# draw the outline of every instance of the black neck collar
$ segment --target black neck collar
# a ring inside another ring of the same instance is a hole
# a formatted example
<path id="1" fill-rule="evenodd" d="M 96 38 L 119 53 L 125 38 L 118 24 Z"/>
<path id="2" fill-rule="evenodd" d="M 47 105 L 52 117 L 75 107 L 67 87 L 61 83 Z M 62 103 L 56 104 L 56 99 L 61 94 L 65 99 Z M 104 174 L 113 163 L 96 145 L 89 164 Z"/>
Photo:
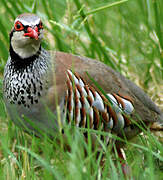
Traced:
<path id="1" fill-rule="evenodd" d="M 11 60 L 12 65 L 14 65 L 16 69 L 23 69 L 32 64 L 33 64 L 34 61 L 39 57 L 41 50 L 41 44 L 40 47 L 38 51 L 35 55 L 32 56 L 27 58 L 23 58 L 18 55 L 13 49 L 11 45 L 11 42 L 10 44 L 10 49 L 9 49 Z"/>
<path id="2" fill-rule="evenodd" d="M 40 47 L 38 51 L 35 55 L 32 56 L 27 58 L 23 58 L 18 55 L 13 49 L 11 44 L 11 40 L 14 32 L 15 30 L 13 29 L 10 34 L 10 46 L 9 50 L 11 59 L 11 63 L 14 67 L 15 69 L 20 70 L 18 69 L 23 69 L 32 64 L 33 64 L 33 62 L 37 59 L 40 54 L 41 50 L 41 44 Z"/>

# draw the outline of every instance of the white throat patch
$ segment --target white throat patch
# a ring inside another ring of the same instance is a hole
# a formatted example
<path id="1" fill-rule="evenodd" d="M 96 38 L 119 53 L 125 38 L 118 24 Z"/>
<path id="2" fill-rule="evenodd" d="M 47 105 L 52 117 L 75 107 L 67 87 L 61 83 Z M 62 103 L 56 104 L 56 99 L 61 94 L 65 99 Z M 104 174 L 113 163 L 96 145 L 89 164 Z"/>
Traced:
<path id="1" fill-rule="evenodd" d="M 16 53 L 22 58 L 28 58 L 36 54 L 38 51 L 39 50 L 42 37 L 38 37 L 40 38 L 37 40 L 29 38 L 31 37 L 26 37 L 24 36 L 24 32 L 22 31 L 18 31 L 20 32 L 14 32 L 12 37 L 11 40 L 11 45 L 15 53 Z M 42 34 L 41 32 L 40 35 Z"/>

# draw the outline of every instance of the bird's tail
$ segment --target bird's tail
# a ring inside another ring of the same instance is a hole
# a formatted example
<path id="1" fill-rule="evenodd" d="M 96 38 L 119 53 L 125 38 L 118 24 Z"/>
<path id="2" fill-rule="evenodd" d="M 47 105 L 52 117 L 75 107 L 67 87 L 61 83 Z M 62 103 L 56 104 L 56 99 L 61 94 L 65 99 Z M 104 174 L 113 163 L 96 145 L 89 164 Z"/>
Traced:
<path id="1" fill-rule="evenodd" d="M 158 118 L 158 122 L 163 128 L 163 113 L 161 113 Z"/>
<path id="2" fill-rule="evenodd" d="M 158 117 L 158 121 L 153 123 L 150 128 L 150 129 L 155 130 L 160 130 L 158 131 L 163 130 L 163 113 L 161 113 Z"/>

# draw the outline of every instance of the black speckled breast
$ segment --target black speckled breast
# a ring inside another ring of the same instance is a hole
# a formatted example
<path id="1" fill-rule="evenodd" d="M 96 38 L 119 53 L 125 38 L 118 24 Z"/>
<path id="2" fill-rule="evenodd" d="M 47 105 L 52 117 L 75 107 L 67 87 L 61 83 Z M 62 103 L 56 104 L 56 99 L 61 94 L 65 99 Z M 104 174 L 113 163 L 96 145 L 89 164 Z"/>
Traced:
<path id="1" fill-rule="evenodd" d="M 43 92 L 48 86 L 48 82 L 46 79 L 49 68 L 48 70 L 48 66 L 49 67 L 48 63 L 49 63 L 48 59 L 49 57 L 46 51 L 42 51 L 42 53 L 35 60 L 31 62 L 26 66 L 16 68 L 15 65 L 10 57 L 9 58 L 5 68 L 3 87 L 4 95 L 7 100 L 12 104 L 13 104 L 21 105 L 28 108 L 33 104 L 37 104 L 39 102 L 39 98 L 41 97 Z"/>

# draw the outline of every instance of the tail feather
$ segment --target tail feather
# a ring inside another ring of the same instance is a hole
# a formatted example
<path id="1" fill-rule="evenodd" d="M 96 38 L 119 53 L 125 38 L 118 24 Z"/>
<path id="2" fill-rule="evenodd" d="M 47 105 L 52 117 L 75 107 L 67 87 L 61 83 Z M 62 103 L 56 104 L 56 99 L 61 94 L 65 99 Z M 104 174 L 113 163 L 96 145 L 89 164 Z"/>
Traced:
<path id="1" fill-rule="evenodd" d="M 151 130 L 160 131 L 162 131 L 163 129 L 163 113 L 161 113 L 158 117 L 158 121 L 153 123 L 150 127 Z"/>
<path id="2" fill-rule="evenodd" d="M 161 124 L 159 125 L 163 127 L 163 113 L 161 113 L 158 117 L 158 123 Z"/>

